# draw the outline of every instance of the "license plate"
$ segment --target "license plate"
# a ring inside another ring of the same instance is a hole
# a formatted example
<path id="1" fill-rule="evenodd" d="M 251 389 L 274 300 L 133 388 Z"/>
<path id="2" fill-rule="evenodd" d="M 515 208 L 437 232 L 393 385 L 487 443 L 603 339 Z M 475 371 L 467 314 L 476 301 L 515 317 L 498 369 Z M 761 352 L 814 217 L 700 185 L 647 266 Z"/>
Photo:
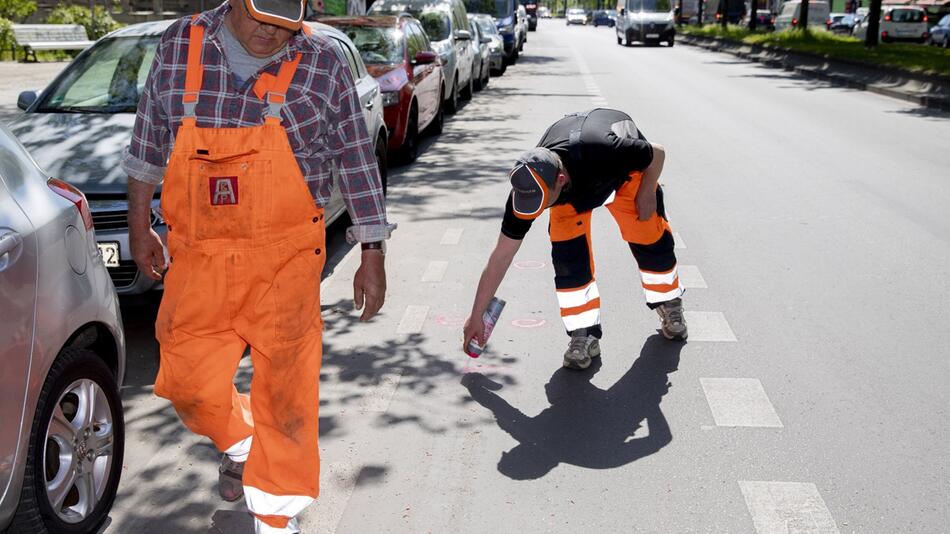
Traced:
<path id="1" fill-rule="evenodd" d="M 646 38 L 650 39 L 659 38 L 659 34 L 655 33 L 651 33 L 646 35 Z"/>
<path id="2" fill-rule="evenodd" d="M 100 254 L 106 267 L 119 267 L 119 242 L 100 242 L 97 243 Z"/>

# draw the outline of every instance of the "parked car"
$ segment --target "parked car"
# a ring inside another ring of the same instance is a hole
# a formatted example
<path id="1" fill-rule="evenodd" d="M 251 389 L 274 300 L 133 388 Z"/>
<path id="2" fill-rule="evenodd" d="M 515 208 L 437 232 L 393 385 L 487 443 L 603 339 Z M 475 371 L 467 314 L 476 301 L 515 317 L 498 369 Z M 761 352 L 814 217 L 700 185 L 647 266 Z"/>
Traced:
<path id="1" fill-rule="evenodd" d="M 587 12 L 583 9 L 579 8 L 569 8 L 566 13 L 566 24 L 571 25 L 575 24 L 586 25 L 588 22 L 588 16 Z"/>
<path id="2" fill-rule="evenodd" d="M 775 19 L 775 30 L 778 31 L 799 27 L 801 22 L 801 0 L 792 0 L 784 4 L 781 11 Z M 807 27 L 813 30 L 826 29 L 826 23 L 829 13 L 829 7 L 827 2 L 814 0 L 810 0 L 808 8 L 808 18 Z"/>
<path id="3" fill-rule="evenodd" d="M 513 0 L 496 0 L 492 3 L 481 0 L 465 0 L 468 13 L 490 15 L 495 19 L 497 29 L 503 41 L 504 58 L 506 65 L 516 64 L 523 46 L 522 37 L 523 33 L 523 21 L 519 19 L 517 9 L 517 2 Z"/>
<path id="4" fill-rule="evenodd" d="M 774 17 L 770 11 L 765 9 L 756 9 L 756 30 L 774 31 Z M 752 13 L 749 10 L 740 22 L 740 25 L 744 27 L 749 27 L 751 22 Z"/>
<path id="5" fill-rule="evenodd" d="M 552 18 L 551 12 L 549 8 L 545 6 L 539 6 L 538 9 L 538 17 L 544 19 L 548 18 Z"/>
<path id="6" fill-rule="evenodd" d="M 473 91 L 472 66 L 474 58 L 470 44 L 471 36 L 465 7 L 461 0 L 378 0 L 369 10 L 369 15 L 398 15 L 404 13 L 410 14 L 419 20 L 434 49 L 440 56 L 445 82 L 444 96 L 446 104 L 446 111 L 453 114 L 458 110 L 460 99 L 471 98 Z"/>
<path id="7" fill-rule="evenodd" d="M 664 41 L 670 46 L 674 46 L 675 38 L 675 29 L 673 7 L 671 0 L 619 0 L 617 5 L 619 14 L 615 29 L 618 44 L 630 46 L 635 42 L 642 42 L 646 44 L 658 44 Z"/>
<path id="8" fill-rule="evenodd" d="M 424 130 L 441 133 L 443 122 L 443 97 L 444 78 L 438 55 L 433 49 L 419 21 L 407 14 L 397 16 L 337 17 L 321 18 L 321 22 L 339 29 L 354 43 L 367 70 L 378 82 L 382 96 L 385 122 L 389 134 L 388 151 L 404 163 L 412 162 L 417 158 L 420 136 Z"/>
<path id="9" fill-rule="evenodd" d="M 34 91 L 25 91 L 18 97 L 18 106 L 25 111 L 10 126 L 41 167 L 53 175 L 66 177 L 87 196 L 96 230 L 96 235 L 111 277 L 119 294 L 138 294 L 160 286 L 158 282 L 140 274 L 130 255 L 127 222 L 127 192 L 126 177 L 119 164 L 133 127 L 138 102 L 161 35 L 173 21 L 162 21 L 131 25 L 103 37 L 73 60 L 38 97 Z M 350 59 L 369 132 L 376 137 L 376 155 L 385 186 L 387 137 L 378 85 L 366 72 L 361 60 L 346 36 L 326 26 L 312 25 L 317 31 L 323 31 L 341 47 L 346 47 L 345 56 Z M 327 222 L 331 222 L 345 212 L 344 204 L 337 187 L 326 209 Z M 160 187 L 152 204 L 151 224 L 164 240 L 166 227 L 159 208 Z"/>
<path id="10" fill-rule="evenodd" d="M 828 30 L 835 34 L 846 35 L 850 35 L 852 34 L 857 23 L 857 17 L 852 14 L 841 14 L 839 17 L 831 17 L 830 25 L 828 23 Z"/>
<path id="11" fill-rule="evenodd" d="M 727 18 L 727 23 L 732 24 L 740 24 L 741 20 L 748 16 L 749 7 L 745 0 L 706 0 L 704 11 L 704 19 L 709 22 L 713 22 L 720 23 L 724 10 Z M 722 3 L 725 3 L 723 11 Z"/>
<path id="12" fill-rule="evenodd" d="M 15 533 L 97 532 L 110 513 L 121 475 L 124 449 L 124 422 L 119 390 L 125 369 L 125 343 L 118 298 L 98 249 L 89 202 L 78 189 L 59 179 L 49 178 L 5 127 L 0 127 L 0 418 L 5 426 L 0 434 L 0 518 L 0 531 Z"/>
<path id="13" fill-rule="evenodd" d="M 483 34 L 477 22 L 469 15 L 469 20 L 473 39 L 471 40 L 475 57 L 473 64 L 473 77 L 475 80 L 475 90 L 480 91 L 485 88 L 489 84 L 491 69 L 491 55 L 490 46 L 493 41 L 488 35 Z"/>
<path id="14" fill-rule="evenodd" d="M 519 52 L 522 52 L 524 45 L 527 41 L 528 23 L 527 12 L 523 4 L 518 4 L 516 8 L 517 24 L 517 28 L 520 32 L 521 39 L 518 46 Z"/>
<path id="15" fill-rule="evenodd" d="M 469 16 L 476 22 L 484 36 L 488 36 L 491 40 L 488 46 L 490 54 L 490 75 L 497 76 L 503 75 L 506 70 L 507 66 L 504 55 L 504 42 L 498 31 L 496 23 L 493 17 L 483 14 L 474 14 Z"/>
<path id="16" fill-rule="evenodd" d="M 527 22 L 527 31 L 536 31 L 538 22 L 538 7 L 536 0 L 521 0 L 526 12 Z"/>
<path id="17" fill-rule="evenodd" d="M 592 23 L 594 27 L 602 26 L 614 27 L 616 23 L 616 12 L 612 10 L 597 10 L 593 12 L 592 19 Z"/>
<path id="18" fill-rule="evenodd" d="M 880 41 L 884 43 L 897 42 L 907 42 L 926 43 L 930 37 L 928 25 L 928 17 L 923 8 L 912 6 L 884 6 L 881 10 L 879 26 Z M 863 39 L 867 38 L 868 20 L 864 20 L 854 28 L 854 36 Z"/>
<path id="19" fill-rule="evenodd" d="M 950 14 L 949 14 L 942 17 L 937 24 L 930 29 L 930 44 L 943 47 L 944 48 L 950 48 Z"/>

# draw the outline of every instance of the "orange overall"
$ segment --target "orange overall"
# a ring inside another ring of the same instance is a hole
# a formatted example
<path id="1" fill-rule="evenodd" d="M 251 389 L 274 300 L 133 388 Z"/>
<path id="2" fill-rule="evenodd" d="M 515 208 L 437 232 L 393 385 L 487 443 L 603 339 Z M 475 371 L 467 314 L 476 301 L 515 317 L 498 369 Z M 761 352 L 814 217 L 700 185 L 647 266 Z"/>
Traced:
<path id="1" fill-rule="evenodd" d="M 187 428 L 211 439 L 217 447 L 238 461 L 247 455 L 243 479 L 248 509 L 264 524 L 280 530 L 317 497 L 319 478 L 318 433 L 319 376 L 322 351 L 319 293 L 325 242 L 323 211 L 315 205 L 280 121 L 281 107 L 300 58 L 283 63 L 267 94 L 268 110 L 263 125 L 243 128 L 201 128 L 196 125 L 195 106 L 201 86 L 203 27 L 192 24 L 184 95 L 185 112 L 168 165 L 161 204 L 167 222 L 170 265 L 155 330 L 161 346 L 161 364 L 155 387 L 156 394 L 170 400 Z M 238 393 L 232 381 L 246 347 L 250 345 L 254 371 L 250 397 Z"/>

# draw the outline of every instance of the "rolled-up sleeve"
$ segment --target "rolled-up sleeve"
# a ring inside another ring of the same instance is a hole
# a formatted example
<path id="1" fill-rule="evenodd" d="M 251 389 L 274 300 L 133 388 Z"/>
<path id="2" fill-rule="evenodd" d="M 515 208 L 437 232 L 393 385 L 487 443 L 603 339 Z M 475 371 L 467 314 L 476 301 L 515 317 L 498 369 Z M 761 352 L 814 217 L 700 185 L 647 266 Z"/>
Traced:
<path id="1" fill-rule="evenodd" d="M 331 95 L 328 122 L 328 138 L 339 174 L 339 186 L 354 226 L 347 233 L 350 240 L 365 242 L 388 239 L 393 225 L 387 225 L 383 190 L 376 159 L 374 139 L 367 130 L 361 104 L 348 63 L 337 54 L 333 78 L 335 95 Z"/>
<path id="2" fill-rule="evenodd" d="M 143 182 L 158 185 L 162 183 L 171 147 L 173 143 L 169 122 L 160 98 L 159 84 L 163 74 L 163 39 L 152 63 L 141 98 L 137 107 L 136 118 L 130 143 L 124 152 L 121 161 L 121 167 L 130 177 Z"/>

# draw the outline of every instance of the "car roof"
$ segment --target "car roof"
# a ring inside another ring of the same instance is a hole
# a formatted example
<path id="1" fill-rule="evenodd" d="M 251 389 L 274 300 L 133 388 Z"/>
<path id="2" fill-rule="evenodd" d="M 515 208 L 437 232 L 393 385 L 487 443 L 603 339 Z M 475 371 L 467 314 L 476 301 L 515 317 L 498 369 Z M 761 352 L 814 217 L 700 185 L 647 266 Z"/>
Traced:
<path id="1" fill-rule="evenodd" d="M 394 27 L 398 25 L 400 18 L 405 17 L 412 17 L 408 14 L 399 16 L 389 15 L 367 16 L 348 16 L 320 17 L 319 22 L 332 26 L 357 26 L 380 27 Z"/>

